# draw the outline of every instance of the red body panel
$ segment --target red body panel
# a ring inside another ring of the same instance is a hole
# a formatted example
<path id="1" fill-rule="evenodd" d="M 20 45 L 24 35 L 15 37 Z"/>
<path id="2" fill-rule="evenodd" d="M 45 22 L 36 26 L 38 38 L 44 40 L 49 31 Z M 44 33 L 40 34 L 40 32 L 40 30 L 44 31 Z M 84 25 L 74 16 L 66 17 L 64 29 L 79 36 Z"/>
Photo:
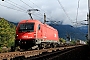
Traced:
<path id="1" fill-rule="evenodd" d="M 46 24 L 42 24 L 41 26 L 42 30 L 42 35 L 43 37 L 42 38 L 47 40 L 51 40 L 58 41 L 58 34 L 57 30 L 53 28 Z"/>
<path id="2" fill-rule="evenodd" d="M 39 38 L 37 39 L 43 39 L 45 41 L 49 40 L 52 41 L 59 41 L 58 32 L 57 30 L 50 26 L 46 24 L 44 24 L 37 20 L 24 20 L 20 22 L 19 23 L 16 29 L 16 40 L 20 39 L 19 40 L 21 39 L 26 40 Z M 34 26 L 34 31 L 32 32 L 20 32 L 18 31 L 20 24 L 22 24 L 23 23 L 35 23 Z M 37 29 L 39 24 L 40 24 L 40 30 Z"/>

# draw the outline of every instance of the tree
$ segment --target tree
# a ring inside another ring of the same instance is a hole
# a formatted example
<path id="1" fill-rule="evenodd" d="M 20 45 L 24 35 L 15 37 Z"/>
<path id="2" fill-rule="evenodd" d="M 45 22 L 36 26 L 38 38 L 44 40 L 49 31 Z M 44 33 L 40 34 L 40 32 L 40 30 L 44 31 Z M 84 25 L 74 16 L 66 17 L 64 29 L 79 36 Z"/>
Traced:
<path id="1" fill-rule="evenodd" d="M 11 46 L 15 39 L 15 27 L 17 27 L 13 24 L 12 24 L 8 21 L 3 18 L 0 18 L 0 44 L 2 45 L 7 44 L 8 47 Z"/>

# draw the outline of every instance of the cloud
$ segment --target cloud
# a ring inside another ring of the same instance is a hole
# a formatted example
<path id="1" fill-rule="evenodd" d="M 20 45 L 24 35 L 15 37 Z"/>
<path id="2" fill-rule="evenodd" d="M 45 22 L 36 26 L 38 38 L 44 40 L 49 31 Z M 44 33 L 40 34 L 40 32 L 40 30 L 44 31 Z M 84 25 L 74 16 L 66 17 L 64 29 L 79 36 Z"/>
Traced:
<path id="1" fill-rule="evenodd" d="M 6 0 L 8 1 L 6 2 L 5 2 L 0 1 L 0 4 L 16 9 L 21 10 L 19 11 L 18 11 L 11 9 L 5 8 L 7 7 L 0 6 L 0 17 L 4 17 L 6 19 L 10 21 L 16 22 L 20 22 L 18 21 L 25 19 L 30 19 L 29 15 L 27 15 L 29 14 L 25 12 L 29 9 L 35 8 L 41 10 L 38 12 L 34 12 L 32 16 L 33 16 L 34 19 L 37 19 L 43 22 L 43 16 L 45 12 L 46 14 L 48 19 L 46 20 L 51 20 L 51 21 L 55 20 L 59 21 L 63 21 L 63 24 L 71 24 L 72 26 L 73 22 L 72 24 L 73 20 L 75 23 L 76 19 L 75 21 L 76 17 L 77 9 L 77 4 L 78 0 L 60 0 L 60 1 L 64 8 L 70 18 L 71 19 L 68 18 L 63 10 L 57 0 L 36 0 L 38 1 L 34 0 L 21 0 L 24 1 L 26 3 L 26 4 L 25 4 L 19 0 L 18 1 L 14 0 L 13 1 L 14 2 L 13 4 L 16 5 L 14 6 L 13 5 L 6 3 L 9 2 L 10 4 L 12 0 Z M 89 1 L 84 0 L 80 0 L 80 4 L 78 14 L 78 21 L 81 21 L 87 19 L 86 14 L 87 16 L 88 8 L 88 4 L 87 6 L 88 2 Z M 16 6 L 18 6 L 20 8 L 15 7 Z M 14 3 L 17 3 L 18 5 L 15 4 Z M 29 5 L 26 5 L 27 3 Z M 18 9 L 21 8 L 23 9 Z M 23 12 L 19 12 L 21 11 L 22 11 Z"/>

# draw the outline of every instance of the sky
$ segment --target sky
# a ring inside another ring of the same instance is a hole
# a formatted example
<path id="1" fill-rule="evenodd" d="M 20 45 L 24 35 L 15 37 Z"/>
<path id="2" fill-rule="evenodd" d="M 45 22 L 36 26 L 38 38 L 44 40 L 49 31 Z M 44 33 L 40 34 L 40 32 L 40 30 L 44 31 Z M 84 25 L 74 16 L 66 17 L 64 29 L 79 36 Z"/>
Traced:
<path id="1" fill-rule="evenodd" d="M 41 21 L 42 23 L 44 19 L 43 18 L 44 12 L 46 15 L 47 21 L 58 21 L 56 22 L 61 21 L 64 23 L 62 24 L 67 24 L 71 25 L 76 24 L 73 22 L 76 22 L 76 19 L 79 24 L 82 23 L 86 23 L 88 22 L 83 21 L 87 19 L 88 7 L 88 0 L 5 0 L 4 1 L 0 0 L 0 17 L 7 19 L 9 21 L 14 22 L 18 22 L 22 20 L 29 19 L 30 19 L 30 15 L 29 17 L 27 10 L 30 9 L 37 9 L 41 11 L 32 11 L 32 15 L 33 19 L 36 19 Z M 78 6 L 78 1 L 79 1 L 79 9 Z M 77 13 L 77 7 L 78 9 L 78 16 Z M 77 15 L 77 20 L 76 18 Z"/>

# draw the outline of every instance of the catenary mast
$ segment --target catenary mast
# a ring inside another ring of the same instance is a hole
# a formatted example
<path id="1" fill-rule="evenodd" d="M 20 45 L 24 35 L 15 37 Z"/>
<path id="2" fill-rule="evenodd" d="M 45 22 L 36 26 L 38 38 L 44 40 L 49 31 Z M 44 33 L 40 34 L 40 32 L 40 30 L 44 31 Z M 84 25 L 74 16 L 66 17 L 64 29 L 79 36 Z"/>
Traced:
<path id="1" fill-rule="evenodd" d="M 90 0 L 88 0 L 88 8 L 89 14 L 87 15 L 88 23 L 88 40 L 90 45 Z"/>

